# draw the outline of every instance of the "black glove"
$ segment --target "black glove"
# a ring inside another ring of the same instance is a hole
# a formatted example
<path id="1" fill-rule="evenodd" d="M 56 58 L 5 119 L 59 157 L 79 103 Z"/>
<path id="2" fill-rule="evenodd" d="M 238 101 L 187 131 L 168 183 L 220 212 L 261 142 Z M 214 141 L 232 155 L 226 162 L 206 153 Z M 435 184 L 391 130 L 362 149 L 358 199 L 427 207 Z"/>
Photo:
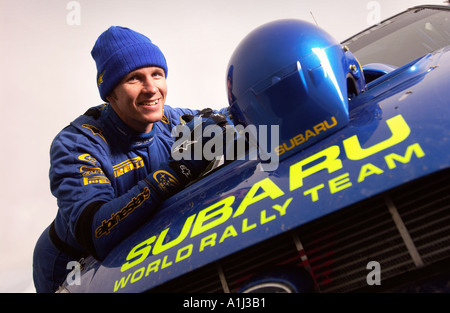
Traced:
<path id="1" fill-rule="evenodd" d="M 194 116 L 190 114 L 183 115 L 182 118 L 185 123 L 181 132 L 179 131 L 172 149 L 171 157 L 169 160 L 169 164 L 178 174 L 181 180 L 186 184 L 195 179 L 205 170 L 212 160 L 214 156 L 220 155 L 224 148 L 226 141 L 226 137 L 224 132 L 228 123 L 225 115 L 213 113 L 211 109 L 207 108 L 200 111 Z M 213 147 L 220 151 L 205 151 L 205 146 L 214 138 L 216 143 Z M 205 130 L 209 133 L 205 136 Z M 211 134 L 208 132 L 214 130 Z M 204 152 L 213 152 L 209 154 Z"/>
<path id="2" fill-rule="evenodd" d="M 215 143 L 221 142 L 213 147 L 218 149 L 217 154 L 221 154 L 226 142 L 226 137 L 224 132 L 228 123 L 225 115 L 213 113 L 209 108 L 201 111 L 195 115 L 187 114 L 182 116 L 183 123 L 177 126 L 178 135 L 172 148 L 172 152 L 168 162 L 161 164 L 160 169 L 151 173 L 146 180 L 162 198 L 167 198 L 181 190 L 185 185 L 194 180 L 207 168 L 211 161 L 212 155 L 204 155 L 204 147 L 211 139 L 215 138 Z M 212 130 L 211 127 L 215 127 L 214 136 L 204 136 L 205 129 Z"/>

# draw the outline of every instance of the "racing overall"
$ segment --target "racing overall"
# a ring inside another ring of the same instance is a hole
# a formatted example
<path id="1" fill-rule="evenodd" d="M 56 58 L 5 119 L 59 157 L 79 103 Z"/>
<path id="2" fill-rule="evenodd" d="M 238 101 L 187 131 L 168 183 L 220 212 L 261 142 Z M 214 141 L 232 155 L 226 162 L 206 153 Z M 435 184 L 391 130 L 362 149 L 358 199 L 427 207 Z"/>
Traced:
<path id="1" fill-rule="evenodd" d="M 56 136 L 50 148 L 51 165 L 49 174 L 51 191 L 56 198 L 59 209 L 55 219 L 39 238 L 34 251 L 33 260 L 33 278 L 37 292 L 55 292 L 62 283 L 70 270 L 66 269 L 68 262 L 90 255 L 101 261 L 112 248 L 152 215 L 162 200 L 150 187 L 146 179 L 147 175 L 158 168 L 160 164 L 168 159 L 174 139 L 171 135 L 172 128 L 180 123 L 180 117 L 185 114 L 196 114 L 195 110 L 171 108 L 165 105 L 163 120 L 153 124 L 151 132 L 146 134 L 136 133 L 120 120 L 108 103 L 90 109 L 83 115 L 76 119 Z"/>

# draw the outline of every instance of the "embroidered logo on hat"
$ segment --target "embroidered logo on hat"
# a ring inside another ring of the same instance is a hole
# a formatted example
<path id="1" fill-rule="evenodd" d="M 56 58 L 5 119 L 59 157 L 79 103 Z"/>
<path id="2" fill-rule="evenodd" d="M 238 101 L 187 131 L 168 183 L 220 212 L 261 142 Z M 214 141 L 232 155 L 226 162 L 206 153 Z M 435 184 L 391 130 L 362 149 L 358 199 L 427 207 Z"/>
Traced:
<path id="1" fill-rule="evenodd" d="M 100 87 L 100 86 L 103 82 L 103 76 L 105 72 L 104 70 L 98 77 L 97 82 L 98 87 Z"/>

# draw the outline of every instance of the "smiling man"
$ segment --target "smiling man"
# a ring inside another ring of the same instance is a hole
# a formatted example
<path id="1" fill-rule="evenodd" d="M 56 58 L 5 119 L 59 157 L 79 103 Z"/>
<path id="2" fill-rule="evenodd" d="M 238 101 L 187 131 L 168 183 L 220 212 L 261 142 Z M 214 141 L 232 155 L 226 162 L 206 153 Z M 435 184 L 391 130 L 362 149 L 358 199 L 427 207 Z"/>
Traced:
<path id="1" fill-rule="evenodd" d="M 166 79 L 168 70 L 165 57 L 160 50 L 149 38 L 128 28 L 112 26 L 99 36 L 91 52 L 97 66 L 97 83 L 101 98 L 107 103 L 92 108 L 72 122 L 55 137 L 51 147 L 50 185 L 52 193 L 57 199 L 58 211 L 55 219 L 43 233 L 36 244 L 33 259 L 33 276 L 37 292 L 54 292 L 64 281 L 68 272 L 67 265 L 90 254 L 101 261 L 116 244 L 125 238 L 136 228 L 151 217 L 161 202 L 180 190 L 206 168 L 209 163 L 206 159 L 186 160 L 174 160 L 171 155 L 171 148 L 175 140 L 171 135 L 171 131 L 182 119 L 192 120 L 193 115 L 198 114 L 205 125 L 225 127 L 227 119 L 224 115 L 207 110 L 198 111 L 166 107 L 167 86 Z M 206 144 L 207 138 L 200 143 Z"/>
<path id="2" fill-rule="evenodd" d="M 163 116 L 163 109 L 167 92 L 167 87 L 164 70 L 159 67 L 146 67 L 134 71 L 128 74 L 119 85 L 115 88 L 107 99 L 116 113 L 126 124 L 131 126 L 134 130 L 144 133 L 151 131 L 154 123 L 160 121 Z"/>

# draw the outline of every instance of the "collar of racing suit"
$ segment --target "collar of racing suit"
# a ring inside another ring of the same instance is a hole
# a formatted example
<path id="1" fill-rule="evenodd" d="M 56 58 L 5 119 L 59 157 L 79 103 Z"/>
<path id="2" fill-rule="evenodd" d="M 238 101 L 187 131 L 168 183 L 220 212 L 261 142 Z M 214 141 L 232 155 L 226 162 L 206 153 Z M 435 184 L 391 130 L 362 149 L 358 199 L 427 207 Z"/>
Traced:
<path id="1" fill-rule="evenodd" d="M 147 146 L 153 141 L 154 136 L 156 132 L 156 126 L 148 133 L 139 133 L 132 129 L 124 123 L 112 108 L 109 104 L 106 104 L 101 111 L 101 118 L 103 122 L 106 133 L 108 137 L 108 141 L 119 141 L 122 148 L 128 147 L 130 151 L 131 150 L 137 148 Z"/>

